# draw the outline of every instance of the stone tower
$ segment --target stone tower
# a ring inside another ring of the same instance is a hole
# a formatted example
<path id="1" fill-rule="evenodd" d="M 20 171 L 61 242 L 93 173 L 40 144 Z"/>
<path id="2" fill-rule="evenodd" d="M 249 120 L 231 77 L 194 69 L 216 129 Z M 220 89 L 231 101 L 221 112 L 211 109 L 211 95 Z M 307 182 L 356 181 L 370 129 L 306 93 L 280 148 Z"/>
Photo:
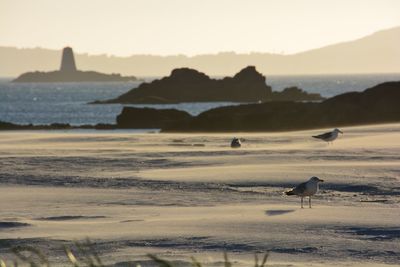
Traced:
<path id="1" fill-rule="evenodd" d="M 77 70 L 76 68 L 73 51 L 71 47 L 65 47 L 63 50 L 62 59 L 60 69 L 60 71 L 65 72 L 73 72 Z"/>

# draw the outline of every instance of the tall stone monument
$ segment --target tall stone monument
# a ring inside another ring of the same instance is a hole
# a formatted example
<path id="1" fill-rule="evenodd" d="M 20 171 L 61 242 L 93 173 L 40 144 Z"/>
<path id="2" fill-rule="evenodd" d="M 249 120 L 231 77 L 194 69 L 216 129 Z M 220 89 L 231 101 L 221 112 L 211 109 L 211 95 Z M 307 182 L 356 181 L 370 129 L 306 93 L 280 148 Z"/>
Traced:
<path id="1" fill-rule="evenodd" d="M 61 72 L 73 72 L 77 71 L 75 63 L 73 51 L 71 47 L 65 47 L 63 50 L 62 59 L 60 69 Z"/>

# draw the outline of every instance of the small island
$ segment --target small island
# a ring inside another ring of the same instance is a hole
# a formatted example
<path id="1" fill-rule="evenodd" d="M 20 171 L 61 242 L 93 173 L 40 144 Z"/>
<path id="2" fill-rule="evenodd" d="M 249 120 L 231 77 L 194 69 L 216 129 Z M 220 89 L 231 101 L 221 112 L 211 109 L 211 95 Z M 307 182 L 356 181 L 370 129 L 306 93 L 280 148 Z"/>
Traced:
<path id="1" fill-rule="evenodd" d="M 234 77 L 226 77 L 222 79 L 214 79 L 199 71 L 188 68 L 181 68 L 172 70 L 170 76 L 155 80 L 149 83 L 144 83 L 122 95 L 114 99 L 93 102 L 92 104 L 108 104 L 112 103 L 133 104 L 170 104 L 188 102 L 237 102 L 241 103 L 250 102 L 263 102 L 280 100 L 295 101 L 320 101 L 324 99 L 318 94 L 310 94 L 296 87 L 288 88 L 281 92 L 273 92 L 270 86 L 266 85 L 266 77 L 257 71 L 254 66 L 249 66 L 239 71 Z"/>
<path id="2" fill-rule="evenodd" d="M 21 83 L 28 82 L 120 82 L 135 81 L 138 79 L 133 76 L 122 76 L 119 74 L 106 74 L 98 72 L 92 71 L 79 71 L 76 67 L 73 51 L 71 47 L 67 47 L 63 49 L 61 65 L 60 69 L 56 71 L 45 72 L 41 72 L 37 71 L 24 73 L 12 81 Z"/>

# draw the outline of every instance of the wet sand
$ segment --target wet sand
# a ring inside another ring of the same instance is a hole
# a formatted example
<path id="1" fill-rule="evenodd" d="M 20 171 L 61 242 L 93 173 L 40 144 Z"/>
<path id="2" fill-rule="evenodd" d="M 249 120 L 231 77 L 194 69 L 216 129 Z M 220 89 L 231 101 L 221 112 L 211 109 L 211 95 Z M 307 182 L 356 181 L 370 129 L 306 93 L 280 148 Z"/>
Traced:
<path id="1" fill-rule="evenodd" d="M 20 245 L 30 245 L 40 248 L 49 256 L 52 263 L 63 264 L 64 257 L 63 246 L 88 237 L 92 240 L 94 248 L 105 262 L 119 266 L 138 260 L 147 260 L 146 253 L 153 253 L 181 264 L 189 263 L 191 255 L 208 265 L 221 265 L 223 251 L 227 251 L 236 266 L 254 265 L 254 253 L 270 252 L 268 265 L 285 266 L 390 266 L 400 262 L 400 124 L 342 128 L 344 135 L 330 145 L 309 137 L 328 129 L 282 133 L 182 134 L 135 133 L 112 131 L 12 131 L 0 133 L 0 256 L 7 260 L 14 259 L 9 248 Z M 300 209 L 300 199 L 282 195 L 284 191 L 312 176 L 317 176 L 325 180 L 318 195 L 313 198 L 313 209 Z M 233 136 L 244 138 L 243 146 L 237 150 L 228 147 Z"/>

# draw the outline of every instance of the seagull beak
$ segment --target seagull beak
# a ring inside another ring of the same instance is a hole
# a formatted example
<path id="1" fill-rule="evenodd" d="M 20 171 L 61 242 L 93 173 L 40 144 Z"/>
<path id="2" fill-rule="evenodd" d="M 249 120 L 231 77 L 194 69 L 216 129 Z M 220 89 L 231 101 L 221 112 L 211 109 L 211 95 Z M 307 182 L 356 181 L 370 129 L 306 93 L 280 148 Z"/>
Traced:
<path id="1" fill-rule="evenodd" d="M 343 134 L 343 132 L 339 130 L 340 133 Z"/>
<path id="2" fill-rule="evenodd" d="M 319 182 L 324 182 L 324 180 L 320 179 L 319 178 Z"/>

